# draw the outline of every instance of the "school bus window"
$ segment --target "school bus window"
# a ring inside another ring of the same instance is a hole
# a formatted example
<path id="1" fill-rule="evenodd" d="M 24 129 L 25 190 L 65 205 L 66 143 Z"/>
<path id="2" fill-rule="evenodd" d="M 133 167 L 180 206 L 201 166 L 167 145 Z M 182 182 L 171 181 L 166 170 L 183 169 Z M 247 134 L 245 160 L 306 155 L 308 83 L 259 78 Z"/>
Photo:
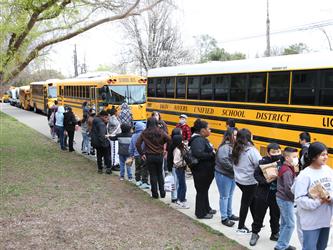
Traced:
<path id="1" fill-rule="evenodd" d="M 230 95 L 230 101 L 232 101 L 245 102 L 246 92 L 246 75 L 244 74 L 234 74 L 236 75 L 231 75 Z"/>
<path id="2" fill-rule="evenodd" d="M 175 78 L 173 77 L 169 78 L 165 78 L 166 90 L 166 97 L 170 98 L 174 98 L 174 90 Z"/>
<path id="3" fill-rule="evenodd" d="M 329 69 L 331 70 L 323 70 L 321 71 L 322 87 L 320 91 L 320 105 L 327 106 L 333 106 L 333 70 Z"/>
<path id="4" fill-rule="evenodd" d="M 201 83 L 200 96 L 202 100 L 212 100 L 213 98 L 213 81 L 211 76 L 204 76 L 202 77 L 201 78 Z"/>
<path id="5" fill-rule="evenodd" d="M 89 98 L 90 98 L 90 86 L 87 86 L 86 89 L 86 97 Z"/>
<path id="6" fill-rule="evenodd" d="M 266 89 L 266 73 L 262 73 L 258 74 L 249 74 L 248 91 L 248 101 L 251 102 L 265 103 Z"/>
<path id="7" fill-rule="evenodd" d="M 293 76 L 292 87 L 292 95 L 291 104 L 304 105 L 314 105 L 315 103 L 316 86 L 317 74 L 318 71 L 296 71 L 291 75 Z"/>
<path id="8" fill-rule="evenodd" d="M 228 75 L 221 75 L 216 77 L 215 86 L 215 100 L 228 101 L 229 99 L 230 81 L 230 76 Z"/>
<path id="9" fill-rule="evenodd" d="M 85 87 L 81 86 L 79 88 L 79 96 L 82 100 L 83 96 L 83 88 Z"/>
<path id="10" fill-rule="evenodd" d="M 290 75 L 290 72 L 274 72 L 269 74 L 269 78 L 268 103 L 283 104 L 288 104 L 289 98 Z"/>
<path id="11" fill-rule="evenodd" d="M 157 78 L 156 81 L 157 79 L 156 84 L 156 97 L 165 97 L 165 80 L 162 78 Z"/>
<path id="12" fill-rule="evenodd" d="M 151 78 L 149 79 L 148 80 L 148 96 L 151 97 L 155 97 L 156 95 L 156 78 Z"/>
<path id="13" fill-rule="evenodd" d="M 185 83 L 186 85 L 186 77 L 177 77 L 176 79 L 177 83 L 176 88 L 176 98 L 185 98 L 186 87 Z"/>
<path id="14" fill-rule="evenodd" d="M 199 94 L 200 77 L 189 77 L 188 80 L 188 89 L 187 98 L 190 99 L 200 99 Z"/>

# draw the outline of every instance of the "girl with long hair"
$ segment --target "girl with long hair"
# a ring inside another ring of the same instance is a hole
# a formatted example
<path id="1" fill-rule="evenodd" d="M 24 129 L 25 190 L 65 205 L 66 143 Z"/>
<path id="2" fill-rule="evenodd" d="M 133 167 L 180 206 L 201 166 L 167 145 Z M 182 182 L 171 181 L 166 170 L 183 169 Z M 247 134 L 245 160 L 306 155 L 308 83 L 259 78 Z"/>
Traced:
<path id="1" fill-rule="evenodd" d="M 162 167 L 163 163 L 164 145 L 165 144 L 171 141 L 171 137 L 158 127 L 158 123 L 156 119 L 152 117 L 147 120 L 147 126 L 145 130 L 141 134 L 138 139 L 136 143 L 136 147 L 143 160 L 145 161 L 150 175 L 152 198 L 159 198 L 159 193 L 161 198 L 165 198 L 164 182 L 163 171 Z M 141 147 L 142 143 L 144 143 L 144 148 Z"/>
<path id="2" fill-rule="evenodd" d="M 232 157 L 234 165 L 234 175 L 236 184 L 240 189 L 242 193 L 241 204 L 239 216 L 239 222 L 237 232 L 241 234 L 247 234 L 251 232 L 245 225 L 245 221 L 248 213 L 249 207 L 253 218 L 254 218 L 255 202 L 255 195 L 257 187 L 257 182 L 254 177 L 254 173 L 255 169 L 259 166 L 259 162 L 262 158 L 259 152 L 254 146 L 252 140 L 252 136 L 251 132 L 247 129 L 242 129 L 238 131 L 236 141 L 233 148 L 232 153 Z"/>
<path id="3" fill-rule="evenodd" d="M 220 205 L 221 223 L 226 226 L 232 227 L 239 218 L 232 214 L 232 199 L 235 186 L 234 174 L 232 156 L 232 150 L 236 140 L 237 132 L 237 128 L 229 127 L 225 134 L 222 142 L 218 149 L 215 164 L 215 178 L 217 186 L 219 191 L 220 197 Z"/>
<path id="4" fill-rule="evenodd" d="M 300 224 L 303 234 L 303 250 L 322 250 L 326 249 L 329 236 L 331 217 L 332 219 L 332 200 L 331 198 L 333 194 L 333 170 L 327 165 L 328 155 L 327 147 L 323 143 L 315 142 L 309 145 L 308 151 L 305 155 L 304 159 L 306 168 L 301 171 L 295 182 L 295 202 L 297 206 L 297 211 L 300 222 Z M 316 186 L 321 186 L 326 190 L 325 195 L 317 196 L 310 195 L 310 191 Z"/>

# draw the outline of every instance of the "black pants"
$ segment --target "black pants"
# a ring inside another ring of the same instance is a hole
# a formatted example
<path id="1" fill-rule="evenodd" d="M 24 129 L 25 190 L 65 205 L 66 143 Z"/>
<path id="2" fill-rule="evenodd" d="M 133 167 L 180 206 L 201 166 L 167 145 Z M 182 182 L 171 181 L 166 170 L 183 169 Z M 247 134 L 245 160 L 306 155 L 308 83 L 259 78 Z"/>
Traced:
<path id="1" fill-rule="evenodd" d="M 110 151 L 110 146 L 106 147 L 98 147 L 96 148 L 97 154 L 97 163 L 98 169 L 103 169 L 102 159 L 104 158 L 104 163 L 106 166 L 107 170 L 111 170 L 111 166 Z"/>
<path id="2" fill-rule="evenodd" d="M 160 195 L 163 199 L 165 197 L 164 182 L 162 166 L 163 164 L 163 156 L 161 155 L 147 155 L 146 163 L 150 176 L 151 187 L 152 197 L 157 198 L 159 197 L 158 192 L 159 189 Z"/>
<path id="3" fill-rule="evenodd" d="M 238 183 L 236 183 L 239 188 L 241 189 L 242 193 L 241 204 L 239 216 L 239 220 L 238 229 L 244 228 L 245 224 L 245 222 L 248 212 L 249 207 L 250 209 L 252 217 L 253 218 L 254 218 L 255 210 L 255 197 L 257 186 L 257 184 L 251 185 L 242 185 Z"/>
<path id="4" fill-rule="evenodd" d="M 142 183 L 144 183 L 148 184 L 148 171 L 145 163 L 141 158 L 140 156 L 136 157 L 135 158 L 135 179 L 138 183 L 138 181 L 142 181 Z"/>
<path id="5" fill-rule="evenodd" d="M 68 137 L 69 143 L 68 141 L 69 151 L 74 151 L 73 144 L 74 139 L 74 135 L 75 131 L 67 131 Z"/>
<path id="6" fill-rule="evenodd" d="M 279 227 L 280 211 L 276 201 L 276 191 L 269 191 L 267 195 L 268 196 L 263 196 L 257 195 L 256 197 L 254 221 L 252 224 L 252 232 L 258 234 L 260 231 L 263 225 L 262 224 L 266 214 L 267 208 L 269 208 L 270 212 L 270 225 L 272 234 L 275 234 L 279 232 Z"/>
<path id="7" fill-rule="evenodd" d="M 209 200 L 208 192 L 211 184 L 214 178 L 214 168 L 211 166 L 200 165 L 193 167 L 192 172 L 194 181 L 194 185 L 197 193 L 196 196 L 195 210 L 195 214 L 198 218 L 202 218 L 208 214 L 211 209 L 210 205 Z"/>

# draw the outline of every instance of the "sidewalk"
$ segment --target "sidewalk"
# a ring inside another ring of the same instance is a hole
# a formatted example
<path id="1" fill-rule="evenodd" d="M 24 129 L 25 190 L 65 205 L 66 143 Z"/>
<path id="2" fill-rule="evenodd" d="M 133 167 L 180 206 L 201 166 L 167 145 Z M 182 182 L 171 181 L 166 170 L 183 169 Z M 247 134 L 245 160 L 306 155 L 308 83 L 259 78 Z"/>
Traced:
<path id="1" fill-rule="evenodd" d="M 192 178 L 187 180 L 187 199 L 191 209 L 184 209 L 178 210 L 190 217 L 201 222 L 222 233 L 229 238 L 234 240 L 250 249 L 256 249 L 261 250 L 274 249 L 275 242 L 269 240 L 270 235 L 269 216 L 267 215 L 264 222 L 265 226 L 260 233 L 260 239 L 255 247 L 250 247 L 249 242 L 251 235 L 240 235 L 236 233 L 237 223 L 231 228 L 222 225 L 220 221 L 219 206 L 219 195 L 216 184 L 214 179 L 209 192 L 211 207 L 217 210 L 218 212 L 213 219 L 207 220 L 198 220 L 194 215 L 195 194 L 196 194 Z M 46 116 L 45 116 L 13 107 L 8 104 L 4 104 L 0 103 L 0 111 L 12 116 L 21 122 L 45 135 L 51 139 L 51 135 L 50 134 Z M 240 190 L 236 187 L 233 200 L 233 213 L 238 215 L 239 211 L 241 195 Z M 81 150 L 81 142 L 82 140 L 80 131 L 79 133 L 75 133 L 75 150 L 79 153 Z M 295 230 L 290 243 L 298 249 L 301 249 L 296 232 Z M 161 200 L 173 207 L 175 206 L 171 202 L 170 193 L 167 193 L 167 197 Z M 251 228 L 252 218 L 249 211 L 246 223 L 246 227 Z M 333 243 L 326 249 L 333 250 Z M 97 168 L 94 162 L 91 166 Z M 88 158 L 95 160 L 92 156 Z M 150 190 L 146 191 L 150 193 Z"/>

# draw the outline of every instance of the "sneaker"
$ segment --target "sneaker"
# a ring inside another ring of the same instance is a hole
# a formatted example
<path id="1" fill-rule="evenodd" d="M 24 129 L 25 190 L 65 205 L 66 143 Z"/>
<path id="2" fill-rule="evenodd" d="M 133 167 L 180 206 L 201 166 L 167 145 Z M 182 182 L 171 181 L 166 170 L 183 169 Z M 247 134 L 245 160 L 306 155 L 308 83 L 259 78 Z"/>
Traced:
<path id="1" fill-rule="evenodd" d="M 98 173 L 101 174 L 103 173 L 103 170 L 102 169 L 98 169 Z"/>
<path id="2" fill-rule="evenodd" d="M 221 221 L 222 224 L 228 227 L 230 227 L 234 226 L 235 222 L 230 220 L 231 219 L 225 219 Z"/>
<path id="3" fill-rule="evenodd" d="M 255 233 L 252 233 L 252 235 L 249 243 L 251 247 L 252 246 L 255 246 L 259 238 L 259 235 Z"/>
<path id="4" fill-rule="evenodd" d="M 180 202 L 179 200 L 176 204 L 176 207 L 179 209 L 189 209 L 190 207 L 184 202 Z"/>
<path id="5" fill-rule="evenodd" d="M 176 199 L 172 199 L 171 202 L 174 203 L 178 203 L 178 200 Z"/>
<path id="6" fill-rule="evenodd" d="M 270 237 L 270 240 L 274 241 L 278 241 L 279 237 L 279 233 L 275 233 L 275 234 L 272 233 Z"/>
<path id="7" fill-rule="evenodd" d="M 82 151 L 82 154 L 88 155 L 88 152 Z"/>
<path id="8" fill-rule="evenodd" d="M 234 215 L 231 215 L 229 218 L 229 220 L 235 221 L 239 221 L 239 217 Z"/>
<path id="9" fill-rule="evenodd" d="M 213 214 L 207 214 L 203 217 L 198 219 L 212 219 L 213 218 Z"/>
<path id="10" fill-rule="evenodd" d="M 245 227 L 236 230 L 236 233 L 241 234 L 247 234 L 251 233 L 249 229 L 248 228 L 244 226 Z"/>
<path id="11" fill-rule="evenodd" d="M 136 186 L 141 186 L 143 184 L 142 181 L 137 181 L 136 184 Z"/>
<path id="12" fill-rule="evenodd" d="M 105 173 L 109 175 L 113 174 L 112 173 L 111 169 L 107 169 Z"/>
<path id="13" fill-rule="evenodd" d="M 211 209 L 208 213 L 212 215 L 217 213 L 217 211 L 213 209 Z"/>
<path id="14" fill-rule="evenodd" d="M 296 250 L 296 247 L 290 245 L 285 249 L 288 250 Z"/>
<path id="15" fill-rule="evenodd" d="M 145 183 L 144 183 L 139 187 L 142 189 L 150 189 L 151 187 L 149 184 Z"/>
<path id="16" fill-rule="evenodd" d="M 120 181 L 124 181 L 124 177 L 120 177 Z"/>
<path id="17" fill-rule="evenodd" d="M 133 182 L 133 178 L 128 178 L 129 183 L 130 182 Z"/>

